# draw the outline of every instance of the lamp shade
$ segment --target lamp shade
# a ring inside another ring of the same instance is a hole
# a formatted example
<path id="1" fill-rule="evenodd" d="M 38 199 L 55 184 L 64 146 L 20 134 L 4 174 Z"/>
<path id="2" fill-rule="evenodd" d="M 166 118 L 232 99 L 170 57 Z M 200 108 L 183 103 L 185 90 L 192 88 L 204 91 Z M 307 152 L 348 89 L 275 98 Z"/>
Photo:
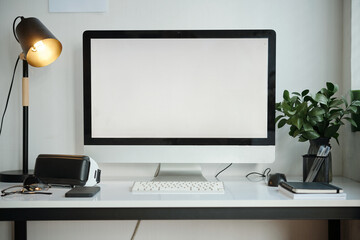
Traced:
<path id="1" fill-rule="evenodd" d="M 40 20 L 30 17 L 32 18 L 22 18 L 21 22 L 17 25 L 16 30 L 16 34 L 26 59 L 28 63 L 32 66 L 37 67 L 41 67 L 46 66 L 50 64 L 58 58 L 62 50 L 62 45 L 50 31 L 42 24 Z"/>

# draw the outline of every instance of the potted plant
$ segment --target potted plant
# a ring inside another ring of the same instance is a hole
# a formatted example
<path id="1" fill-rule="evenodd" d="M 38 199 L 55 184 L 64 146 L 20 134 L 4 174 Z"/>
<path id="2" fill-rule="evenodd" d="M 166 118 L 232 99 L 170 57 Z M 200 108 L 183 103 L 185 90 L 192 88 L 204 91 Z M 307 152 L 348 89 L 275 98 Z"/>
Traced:
<path id="1" fill-rule="evenodd" d="M 308 154 L 316 154 L 321 145 L 329 145 L 330 138 L 334 138 L 339 145 L 339 130 L 346 120 L 352 125 L 356 127 L 356 123 L 351 117 L 351 113 L 356 113 L 358 108 L 360 105 L 360 101 L 353 101 L 349 104 L 344 97 L 336 97 L 335 94 L 338 90 L 338 85 L 328 82 L 327 81 L 326 87 L 317 92 L 314 97 L 311 95 L 309 90 L 307 89 L 301 92 L 294 92 L 290 95 L 289 91 L 285 90 L 283 94 L 283 101 L 276 104 L 276 110 L 279 114 L 275 120 L 279 129 L 288 124 L 290 127 L 289 135 L 295 138 L 297 137 L 300 142 L 310 141 L 310 144 Z"/>

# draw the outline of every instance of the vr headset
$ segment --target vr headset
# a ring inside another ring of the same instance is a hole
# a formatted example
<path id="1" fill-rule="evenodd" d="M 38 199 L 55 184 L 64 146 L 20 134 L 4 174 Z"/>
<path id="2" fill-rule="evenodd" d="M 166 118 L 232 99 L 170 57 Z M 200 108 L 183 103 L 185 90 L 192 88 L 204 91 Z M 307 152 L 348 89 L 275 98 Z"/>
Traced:
<path id="1" fill-rule="evenodd" d="M 50 184 L 60 185 L 81 186 L 93 186 L 100 182 L 101 171 L 99 168 L 97 163 L 91 158 L 87 156 L 81 155 L 67 155 L 45 154 L 41 154 L 37 157 L 35 165 L 34 175 L 40 179 L 45 183 Z"/>

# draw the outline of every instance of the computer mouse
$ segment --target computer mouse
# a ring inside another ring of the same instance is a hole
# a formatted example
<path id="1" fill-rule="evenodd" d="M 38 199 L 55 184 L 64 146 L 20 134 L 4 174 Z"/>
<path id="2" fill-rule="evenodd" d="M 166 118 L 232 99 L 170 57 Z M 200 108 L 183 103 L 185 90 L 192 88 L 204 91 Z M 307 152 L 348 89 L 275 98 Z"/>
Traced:
<path id="1" fill-rule="evenodd" d="M 276 187 L 282 182 L 286 182 L 287 180 L 286 181 L 286 176 L 284 174 L 280 173 L 274 173 L 276 174 L 271 174 L 269 175 L 268 186 L 272 186 Z"/>

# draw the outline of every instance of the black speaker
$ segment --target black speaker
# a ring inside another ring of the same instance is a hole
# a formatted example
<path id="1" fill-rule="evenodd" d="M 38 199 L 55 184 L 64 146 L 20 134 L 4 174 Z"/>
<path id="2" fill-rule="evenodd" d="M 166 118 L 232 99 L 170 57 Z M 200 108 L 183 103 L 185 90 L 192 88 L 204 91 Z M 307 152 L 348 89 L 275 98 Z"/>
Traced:
<path id="1" fill-rule="evenodd" d="M 97 164 L 94 160 L 87 156 L 81 155 L 65 155 L 45 154 L 41 154 L 37 157 L 35 165 L 34 175 L 40 179 L 44 182 L 50 184 L 66 185 L 77 186 L 92 186 L 100 182 L 100 176 L 101 170 L 99 169 Z"/>

